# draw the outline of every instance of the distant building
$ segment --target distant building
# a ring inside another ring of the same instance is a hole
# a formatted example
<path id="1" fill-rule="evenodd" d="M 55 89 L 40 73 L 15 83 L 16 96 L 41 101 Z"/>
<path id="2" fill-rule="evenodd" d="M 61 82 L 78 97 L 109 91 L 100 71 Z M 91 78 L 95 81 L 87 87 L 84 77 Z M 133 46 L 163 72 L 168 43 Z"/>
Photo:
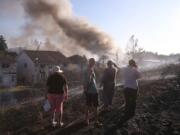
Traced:
<path id="1" fill-rule="evenodd" d="M 18 83 L 28 85 L 39 83 L 45 83 L 46 80 L 50 73 L 51 73 L 53 66 L 59 65 L 62 69 L 66 66 L 67 60 L 65 56 L 61 53 L 57 51 L 41 51 L 23 50 L 19 55 L 17 59 L 17 65 Z"/>
<path id="2" fill-rule="evenodd" d="M 16 57 L 17 57 L 16 53 L 12 53 L 8 52 L 0 51 L 0 87 L 11 87 L 16 86 L 17 82 L 17 70 Z"/>
<path id="3" fill-rule="evenodd" d="M 67 66 L 65 70 L 65 72 L 67 79 L 69 83 L 69 86 L 73 85 L 75 86 L 79 85 L 79 84 L 82 80 L 82 73 L 83 69 L 87 66 L 87 58 L 84 56 L 76 55 L 72 55 L 74 56 L 71 56 L 67 58 L 68 62 Z"/>
<path id="4" fill-rule="evenodd" d="M 87 62 L 87 58 L 84 56 L 77 55 L 73 55 L 73 56 L 68 57 L 69 62 L 73 64 L 81 65 L 82 64 L 86 64 Z"/>
<path id="5" fill-rule="evenodd" d="M 156 59 L 145 59 L 147 60 L 142 60 L 140 64 L 140 67 L 143 69 L 150 69 L 158 67 L 163 64 L 164 64 L 162 60 L 161 61 Z"/>

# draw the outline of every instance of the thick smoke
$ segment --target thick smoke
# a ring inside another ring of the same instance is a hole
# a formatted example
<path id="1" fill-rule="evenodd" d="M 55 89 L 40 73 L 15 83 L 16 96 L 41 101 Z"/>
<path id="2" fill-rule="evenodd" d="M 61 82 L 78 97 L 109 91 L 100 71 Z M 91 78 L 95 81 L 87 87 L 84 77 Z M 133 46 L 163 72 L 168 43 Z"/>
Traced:
<path id="1" fill-rule="evenodd" d="M 113 40 L 108 35 L 101 31 L 97 28 L 89 25 L 86 21 L 81 18 L 77 17 L 73 14 L 70 2 L 67 0 L 24 0 L 23 5 L 26 16 L 29 20 L 27 24 L 24 28 L 26 32 L 27 36 L 36 33 L 40 34 L 39 33 L 47 38 L 48 38 L 48 42 L 50 42 L 56 47 L 54 48 L 59 48 L 65 50 L 76 52 L 85 52 L 90 51 L 91 53 L 101 55 L 101 54 L 109 52 L 113 47 Z"/>

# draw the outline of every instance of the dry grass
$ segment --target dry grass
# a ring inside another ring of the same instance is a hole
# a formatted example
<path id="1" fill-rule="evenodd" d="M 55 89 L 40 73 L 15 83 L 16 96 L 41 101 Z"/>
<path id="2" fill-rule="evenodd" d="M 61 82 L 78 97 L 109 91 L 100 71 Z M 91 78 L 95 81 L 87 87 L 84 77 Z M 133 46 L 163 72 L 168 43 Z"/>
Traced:
<path id="1" fill-rule="evenodd" d="M 15 87 L 9 88 L 0 88 L 0 93 L 6 92 L 9 91 L 7 92 L 12 92 L 23 91 L 27 89 L 27 87 L 26 86 L 22 86 L 20 85 Z"/>

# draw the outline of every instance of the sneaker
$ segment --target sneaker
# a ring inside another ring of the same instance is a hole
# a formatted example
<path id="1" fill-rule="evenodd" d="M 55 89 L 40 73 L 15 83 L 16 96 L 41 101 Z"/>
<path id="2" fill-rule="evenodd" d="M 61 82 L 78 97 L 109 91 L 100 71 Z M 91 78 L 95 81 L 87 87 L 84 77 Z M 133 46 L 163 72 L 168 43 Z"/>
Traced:
<path id="1" fill-rule="evenodd" d="M 61 121 L 59 124 L 60 127 L 63 127 L 64 125 L 63 121 L 62 123 Z"/>
<path id="2" fill-rule="evenodd" d="M 52 124 L 53 127 L 56 127 L 58 123 L 55 121 L 53 121 Z"/>

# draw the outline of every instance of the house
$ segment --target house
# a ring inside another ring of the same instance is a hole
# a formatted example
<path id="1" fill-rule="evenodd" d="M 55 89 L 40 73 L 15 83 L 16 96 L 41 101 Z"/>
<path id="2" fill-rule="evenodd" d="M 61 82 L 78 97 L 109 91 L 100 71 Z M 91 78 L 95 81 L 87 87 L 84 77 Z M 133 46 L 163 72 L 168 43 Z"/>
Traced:
<path id="1" fill-rule="evenodd" d="M 72 55 L 74 56 L 71 56 L 67 58 L 68 62 L 67 70 L 77 72 L 77 71 L 80 72 L 83 68 L 83 67 L 87 65 L 87 58 L 84 56 L 76 55 Z"/>
<path id="2" fill-rule="evenodd" d="M 66 75 L 68 82 L 72 83 L 71 84 L 75 82 L 79 82 L 82 81 L 82 75 L 83 67 L 84 69 L 87 65 L 87 60 L 85 56 L 76 55 L 72 55 L 74 56 L 71 56 L 67 58 L 68 62 L 67 66 L 66 67 Z"/>
<path id="3" fill-rule="evenodd" d="M 61 53 L 57 51 L 41 51 L 27 50 L 23 50 L 19 55 L 17 59 L 17 65 L 18 83 L 28 85 L 40 83 L 45 83 L 46 80 L 52 70 L 53 66 L 59 65 L 62 69 L 66 66 L 67 61 L 65 56 Z"/>
<path id="4" fill-rule="evenodd" d="M 0 51 L 0 87 L 11 87 L 16 86 L 17 82 L 17 70 L 16 57 L 17 57 L 16 53 L 12 53 L 8 52 Z"/>
<path id="5" fill-rule="evenodd" d="M 87 63 L 87 59 L 84 55 L 83 57 L 79 55 L 75 55 L 68 57 L 69 62 L 73 64 L 81 65 L 82 64 L 86 64 Z"/>
<path id="6" fill-rule="evenodd" d="M 156 68 L 162 65 L 163 64 L 164 64 L 163 60 L 153 59 L 146 59 L 142 60 L 140 64 L 140 68 L 145 69 L 149 69 Z"/>

